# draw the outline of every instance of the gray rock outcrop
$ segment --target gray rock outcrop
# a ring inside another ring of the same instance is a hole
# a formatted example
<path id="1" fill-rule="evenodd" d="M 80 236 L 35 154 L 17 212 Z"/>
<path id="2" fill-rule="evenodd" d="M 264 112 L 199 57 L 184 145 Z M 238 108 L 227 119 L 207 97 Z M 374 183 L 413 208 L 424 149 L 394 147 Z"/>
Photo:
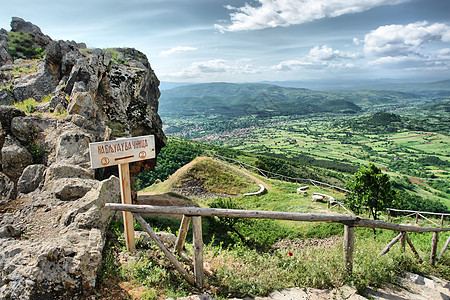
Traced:
<path id="1" fill-rule="evenodd" d="M 0 172 L 0 206 L 6 204 L 12 200 L 14 200 L 16 196 L 15 186 L 13 181 L 7 176 L 4 174 Z"/>
<path id="2" fill-rule="evenodd" d="M 47 195 L 48 199 L 37 204 L 30 198 L 24 201 L 21 208 L 9 214 L 4 214 L 0 226 L 0 250 L 0 267 L 2 271 L 0 285 L 0 299 L 50 299 L 61 298 L 66 299 L 91 293 L 95 285 L 97 269 L 101 262 L 104 243 L 104 233 L 108 225 L 113 213 L 102 208 L 105 202 L 120 202 L 119 181 L 117 177 L 112 177 L 99 183 L 77 202 L 64 202 Z M 14 238 L 19 232 L 26 232 L 27 238 Z M 29 220 L 25 228 L 21 221 L 25 218 Z"/>
<path id="3" fill-rule="evenodd" d="M 157 154 L 165 144 L 166 140 L 158 114 L 159 82 L 144 54 L 134 49 L 122 48 L 105 50 L 97 49 L 87 49 L 85 44 L 71 41 L 54 41 L 42 33 L 38 26 L 19 18 L 13 18 L 11 25 L 13 32 L 23 32 L 34 43 L 33 47 L 46 47 L 45 59 L 14 59 L 8 52 L 9 34 L 5 29 L 0 30 L 0 104 L 8 104 L 34 98 L 39 104 L 45 97 L 51 101 L 36 105 L 37 114 L 30 114 L 10 106 L 0 106 L 0 268 L 0 299 L 58 299 L 85 298 L 92 295 L 105 241 L 105 232 L 113 215 L 112 211 L 103 209 L 105 202 L 120 202 L 119 179 L 112 174 L 117 173 L 117 167 L 93 170 L 90 166 L 89 143 L 124 137 L 154 134 Z M 132 176 L 155 166 L 156 158 L 130 164 L 130 172 Z"/>
<path id="4" fill-rule="evenodd" d="M 26 21 L 21 18 L 17 17 L 12 17 L 12 20 L 10 24 L 11 26 L 11 30 L 14 32 L 33 33 L 39 35 L 43 35 L 43 34 L 41 30 L 38 26 Z"/>
<path id="5" fill-rule="evenodd" d="M 22 174 L 17 183 L 17 188 L 18 192 L 26 194 L 32 192 L 37 189 L 44 179 L 44 173 L 46 169 L 45 165 L 39 164 L 33 164 L 35 165 L 30 165 L 25 168 Z"/>

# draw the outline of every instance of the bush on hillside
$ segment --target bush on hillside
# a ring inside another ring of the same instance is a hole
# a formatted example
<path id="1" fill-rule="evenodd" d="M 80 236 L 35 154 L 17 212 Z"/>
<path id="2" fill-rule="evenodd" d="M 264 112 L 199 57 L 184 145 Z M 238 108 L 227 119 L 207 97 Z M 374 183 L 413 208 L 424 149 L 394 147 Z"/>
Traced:
<path id="1" fill-rule="evenodd" d="M 19 58 L 24 59 L 40 59 L 44 58 L 45 54 L 45 48 L 37 47 L 36 46 L 32 35 L 28 33 L 18 32 L 9 32 L 9 40 L 8 45 L 9 43 L 8 52 L 13 58 L 15 60 Z"/>

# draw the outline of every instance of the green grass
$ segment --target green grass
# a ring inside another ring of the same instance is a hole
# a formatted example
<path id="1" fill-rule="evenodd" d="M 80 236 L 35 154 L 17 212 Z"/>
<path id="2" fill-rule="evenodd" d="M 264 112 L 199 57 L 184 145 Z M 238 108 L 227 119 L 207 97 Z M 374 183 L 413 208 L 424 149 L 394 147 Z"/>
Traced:
<path id="1" fill-rule="evenodd" d="M 355 286 L 362 294 L 367 286 L 378 287 L 385 283 L 397 284 L 397 278 L 407 272 L 433 275 L 450 281 L 450 255 L 448 251 L 434 267 L 429 262 L 432 233 L 408 234 L 423 261 L 419 263 L 407 245 L 404 254 L 399 243 L 392 248 L 387 255 L 377 255 L 399 232 L 377 229 L 375 237 L 371 228 L 355 228 L 355 246 L 353 272 L 352 276 L 346 276 L 344 270 L 342 243 L 344 225 L 335 223 L 319 223 L 267 220 L 212 218 L 202 217 L 205 264 L 210 271 L 206 274 L 206 292 L 218 298 L 254 296 L 264 296 L 275 290 L 291 287 L 336 288 L 346 285 Z M 296 190 L 300 184 L 272 180 L 254 175 L 268 184 L 268 192 L 258 196 L 226 198 L 216 198 L 208 200 L 198 200 L 201 206 L 241 209 L 274 210 L 308 213 L 332 213 L 327 207 L 327 203 L 311 202 L 311 195 L 315 192 L 328 194 L 338 199 L 345 198 L 342 194 L 311 186 L 306 196 L 297 194 Z M 187 284 L 154 246 L 138 244 L 139 253 L 137 260 L 125 265 L 117 265 L 122 280 L 130 282 L 144 289 L 147 298 L 185 296 L 198 292 Z M 172 184 L 186 179 L 207 182 L 213 177 L 217 178 L 207 183 L 210 189 L 217 188 L 216 192 L 231 189 L 233 185 L 240 186 L 239 176 L 235 176 L 235 167 L 226 167 L 209 158 L 178 177 Z M 175 233 L 179 226 L 179 221 L 171 221 L 159 219 L 147 219 L 153 227 L 162 228 Z M 186 248 L 187 254 L 192 258 L 192 232 L 189 230 Z M 310 239 L 327 246 L 301 246 L 300 241 Z M 450 234 L 442 232 L 437 246 L 440 251 Z M 157 185 L 154 190 L 162 189 L 175 177 L 171 177 L 167 182 Z M 401 219 L 397 223 L 414 223 L 414 219 Z M 419 226 L 432 226 L 424 220 L 419 220 Z M 382 148 L 386 146 L 386 142 L 379 142 L 375 147 Z M 184 261 L 186 268 L 192 271 L 191 263 Z M 423 196 L 431 197 L 433 189 L 428 190 L 422 189 L 429 194 Z M 380 220 L 386 220 L 387 216 L 381 215 Z M 374 136 L 367 136 L 366 140 L 372 140 Z M 394 172 L 402 180 L 408 180 Z M 255 164 L 260 160 L 253 158 Z M 381 137 L 387 139 L 388 135 Z M 338 145 L 332 143 L 326 145 Z"/>
<path id="2" fill-rule="evenodd" d="M 13 106 L 24 111 L 25 113 L 30 114 L 36 111 L 36 107 L 38 103 L 34 98 L 29 98 L 23 101 L 14 103 Z"/>
<path id="3" fill-rule="evenodd" d="M 410 238 L 424 261 L 419 263 L 409 248 L 403 253 L 399 243 L 393 246 L 388 254 L 381 256 L 377 255 L 391 239 L 399 233 L 378 229 L 375 239 L 371 229 L 355 228 L 355 247 L 352 276 L 346 276 L 342 248 L 342 239 L 336 239 L 326 247 L 300 247 L 287 243 L 284 247 L 262 251 L 240 243 L 233 243 L 226 246 L 223 242 L 217 243 L 216 237 L 207 239 L 215 231 L 208 227 L 208 222 L 204 222 L 204 261 L 210 271 L 206 273 L 206 291 L 218 298 L 264 296 L 275 290 L 291 287 L 336 288 L 345 285 L 354 285 L 362 294 L 367 286 L 378 287 L 386 283 L 398 284 L 397 278 L 406 272 L 431 275 L 450 280 L 450 255 L 447 251 L 441 260 L 434 267 L 429 264 L 430 245 L 432 234 L 428 233 L 421 234 L 409 233 Z M 102 284 L 115 278 L 141 288 L 150 300 L 157 297 L 180 297 L 200 292 L 188 284 L 178 273 L 163 254 L 153 243 L 145 244 L 138 241 L 137 252 L 126 264 L 120 265 L 115 258 L 124 250 L 120 221 L 111 225 L 117 229 L 114 246 L 109 242 L 104 255 L 104 264 L 99 274 Z M 342 235 L 343 227 L 330 224 L 303 222 L 296 230 L 300 232 L 308 231 L 311 236 L 306 238 L 322 238 L 331 235 Z M 279 224 L 273 230 L 268 230 L 263 226 L 258 227 L 271 235 L 280 235 L 278 230 L 284 226 Z M 163 227 L 169 224 L 160 220 L 148 220 L 155 227 Z M 438 246 L 439 251 L 448 237 L 448 234 L 441 234 Z M 186 246 L 187 255 L 192 257 L 192 248 L 191 239 L 188 239 Z M 191 270 L 190 263 L 179 258 Z M 172 226 L 176 227 L 177 223 L 172 221 Z M 331 232 L 325 233 L 332 228 Z"/>
<path id="4" fill-rule="evenodd" d="M 51 98 L 51 94 L 47 94 L 49 95 L 45 95 L 41 100 L 41 102 L 36 101 L 34 98 L 29 98 L 23 101 L 14 103 L 13 106 L 24 111 L 25 113 L 30 114 L 35 112 L 36 110 L 36 106 L 41 103 L 43 103 L 50 102 Z"/>
<path id="5" fill-rule="evenodd" d="M 171 180 L 144 189 L 140 192 L 148 192 L 148 191 L 165 193 L 170 191 L 172 187 L 181 187 L 184 182 L 191 181 L 199 184 L 209 192 L 221 194 L 235 195 L 258 190 L 257 184 L 251 179 L 241 172 L 235 167 L 224 163 L 218 160 L 209 158 L 205 158 L 194 161 L 191 167 L 180 173 L 175 173 L 171 179 Z"/>

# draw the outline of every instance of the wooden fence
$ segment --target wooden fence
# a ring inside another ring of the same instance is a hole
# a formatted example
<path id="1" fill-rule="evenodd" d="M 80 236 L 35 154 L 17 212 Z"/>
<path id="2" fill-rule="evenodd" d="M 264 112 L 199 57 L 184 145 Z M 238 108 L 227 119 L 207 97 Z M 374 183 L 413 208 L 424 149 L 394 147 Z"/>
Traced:
<path id="1" fill-rule="evenodd" d="M 424 219 L 433 224 L 437 226 L 443 227 L 444 223 L 444 217 L 446 216 L 450 216 L 450 214 L 446 213 L 423 212 L 420 211 L 406 210 L 388 208 L 387 210 L 388 216 L 388 221 L 405 218 L 410 217 L 415 217 L 415 224 L 418 224 L 419 217 Z M 438 224 L 423 215 L 427 215 L 440 216 L 441 218 L 440 225 Z M 394 218 L 391 216 L 391 212 L 396 212 L 407 213 L 409 214 L 405 216 L 401 216 Z"/>
<path id="2" fill-rule="evenodd" d="M 203 258 L 203 249 L 201 216 L 209 216 L 243 218 L 287 220 L 295 221 L 318 222 L 331 222 L 344 224 L 344 235 L 343 248 L 344 264 L 348 275 L 351 275 L 353 267 L 354 233 L 354 228 L 359 227 L 376 228 L 392 230 L 401 232 L 381 251 L 379 255 L 387 253 L 392 246 L 400 240 L 404 250 L 407 241 L 413 252 L 420 261 L 420 258 L 417 252 L 407 234 L 407 232 L 433 232 L 433 236 L 430 259 L 430 263 L 434 265 L 436 258 L 438 238 L 438 233 L 443 232 L 450 231 L 450 228 L 420 227 L 403 225 L 376 220 L 364 219 L 354 215 L 338 214 L 299 213 L 291 212 L 227 209 L 186 207 L 137 205 L 107 203 L 104 207 L 113 210 L 131 212 L 144 229 L 150 236 L 189 283 L 202 287 L 204 283 Z M 142 213 L 157 213 L 183 215 L 175 247 L 175 251 L 180 254 L 183 248 L 189 225 L 192 219 L 193 237 L 194 269 L 194 278 L 187 272 L 171 251 L 166 248 L 153 231 L 140 215 Z M 450 237 L 440 253 L 438 258 L 439 260 L 450 242 Z"/>

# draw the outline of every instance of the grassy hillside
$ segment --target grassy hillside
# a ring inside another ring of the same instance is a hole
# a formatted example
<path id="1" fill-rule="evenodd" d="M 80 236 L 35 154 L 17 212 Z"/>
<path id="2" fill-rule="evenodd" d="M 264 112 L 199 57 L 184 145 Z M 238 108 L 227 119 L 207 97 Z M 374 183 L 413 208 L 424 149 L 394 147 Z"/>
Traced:
<path id="1" fill-rule="evenodd" d="M 275 290 L 291 287 L 338 288 L 344 285 L 353 285 L 363 295 L 367 286 L 378 287 L 387 282 L 397 283 L 397 276 L 401 276 L 405 271 L 429 274 L 450 279 L 450 253 L 446 252 L 442 260 L 432 267 L 428 262 L 432 234 L 410 234 L 411 239 L 424 262 L 419 263 L 409 249 L 404 254 L 399 246 L 394 246 L 388 255 L 376 256 L 397 233 L 386 230 L 378 230 L 375 238 L 370 229 L 356 228 L 355 256 L 352 276 L 345 277 L 342 248 L 343 224 L 221 218 L 203 218 L 203 222 L 204 256 L 206 272 L 206 286 L 205 291 L 220 298 L 254 296 L 264 296 Z M 124 254 L 123 226 L 119 220 L 111 225 L 103 266 L 98 280 L 100 291 L 108 290 L 110 295 L 119 294 L 144 299 L 176 298 L 199 292 L 189 285 L 175 270 L 162 253 L 153 243 L 138 240 L 137 251 L 134 255 Z M 342 194 L 309 186 L 308 195 L 297 194 L 296 189 L 300 185 L 253 175 L 268 187 L 268 192 L 259 196 L 244 196 L 204 199 L 192 198 L 202 206 L 225 208 L 271 210 L 298 212 L 333 213 L 338 211 L 328 209 L 326 203 L 311 202 L 312 192 L 326 193 L 342 199 Z M 218 181 L 229 189 L 240 188 L 242 176 L 234 166 L 208 159 L 208 163 L 202 165 L 198 159 L 158 186 L 154 187 L 153 191 L 170 186 L 175 186 L 185 180 L 208 182 L 210 175 L 214 175 Z M 147 219 L 155 230 L 163 230 L 175 233 L 179 229 L 180 222 L 163 219 Z M 189 231 L 185 254 L 192 257 L 192 233 Z M 449 234 L 445 234 L 440 237 L 438 248 L 441 249 Z M 191 269 L 191 261 L 180 259 L 187 269 Z M 135 230 L 142 230 L 136 224 Z M 215 182 L 211 187 L 219 186 Z M 420 226 L 429 226 L 422 222 Z"/>
<path id="2" fill-rule="evenodd" d="M 221 161 L 207 157 L 198 157 L 175 172 L 166 181 L 159 183 L 153 185 L 140 191 L 142 193 L 150 192 L 157 193 L 178 192 L 183 189 L 189 195 L 189 189 L 193 188 L 200 192 L 210 195 L 227 195 L 234 196 L 248 192 L 254 191 L 258 189 L 257 185 L 254 180 L 242 171 Z"/>
<path id="3" fill-rule="evenodd" d="M 179 138 L 169 137 L 166 147 L 162 148 L 154 171 L 145 171 L 138 176 L 135 181 L 135 189 L 140 190 L 151 185 L 158 179 L 165 181 L 172 174 L 184 165 L 189 163 L 198 156 L 216 154 L 235 159 L 262 169 L 272 172 L 296 178 L 305 178 L 319 180 L 324 182 L 341 186 L 345 186 L 345 178 L 356 172 L 357 168 L 347 163 L 343 163 L 332 160 L 328 160 L 316 159 L 311 156 L 307 155 L 292 157 L 285 157 L 271 153 L 261 154 L 241 151 L 227 148 Z"/>

